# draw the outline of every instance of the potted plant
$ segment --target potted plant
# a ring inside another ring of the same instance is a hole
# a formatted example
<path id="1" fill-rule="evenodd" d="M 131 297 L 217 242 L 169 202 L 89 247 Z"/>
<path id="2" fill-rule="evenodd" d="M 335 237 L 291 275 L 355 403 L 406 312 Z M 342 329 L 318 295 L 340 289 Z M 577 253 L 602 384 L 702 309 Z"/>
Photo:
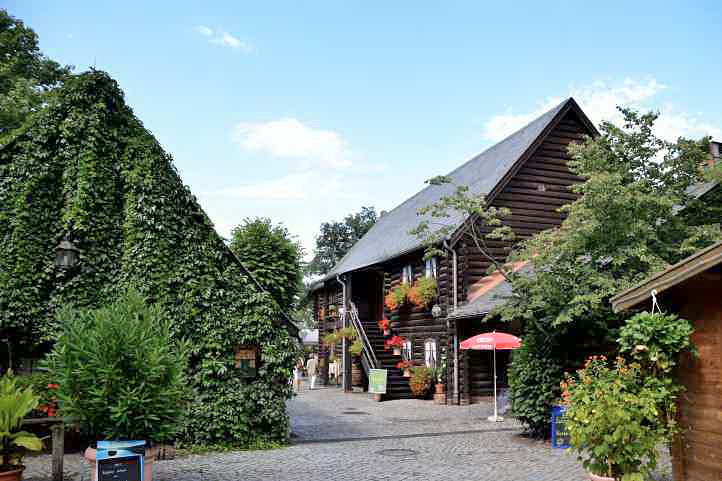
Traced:
<path id="1" fill-rule="evenodd" d="M 385 341 L 384 346 L 386 350 L 393 349 L 393 355 L 397 356 L 401 355 L 401 350 L 404 344 L 405 339 L 397 335 L 395 335 Z"/>
<path id="2" fill-rule="evenodd" d="M 435 398 L 438 398 L 437 401 L 443 397 L 445 393 L 445 384 L 444 379 L 446 372 L 446 361 L 445 356 L 442 356 L 442 359 L 440 363 L 433 371 L 433 378 L 435 381 Z"/>
<path id="3" fill-rule="evenodd" d="M 128 291 L 106 306 L 92 310 L 77 310 L 67 307 L 60 309 L 57 317 L 63 331 L 48 357 L 48 366 L 53 377 L 59 384 L 57 391 L 62 414 L 75 418 L 80 431 L 92 440 L 145 440 L 147 444 L 144 466 L 144 480 L 151 481 L 153 463 L 157 453 L 159 443 L 172 441 L 179 427 L 179 422 L 188 398 L 185 375 L 188 344 L 173 340 L 170 320 L 160 306 L 147 304 L 141 295 L 134 291 Z M 96 478 L 96 450 L 93 444 L 84 452 L 91 469 L 91 480 Z"/>
<path id="4" fill-rule="evenodd" d="M 409 302 L 419 308 L 427 308 L 434 300 L 437 296 L 437 282 L 435 278 L 429 277 L 425 277 L 417 280 L 409 290 L 407 295 Z"/>
<path id="5" fill-rule="evenodd" d="M 411 377 L 411 368 L 416 365 L 413 361 L 409 360 L 402 360 L 396 364 L 396 368 L 399 369 L 403 370 L 403 376 L 409 378 L 407 377 Z"/>
<path id="6" fill-rule="evenodd" d="M 380 329 L 383 333 L 384 336 L 389 336 L 391 333 L 390 324 L 390 320 L 388 319 L 381 319 L 378 323 Z"/>
<path id="7" fill-rule="evenodd" d="M 431 387 L 432 379 L 432 373 L 430 369 L 424 366 L 411 367 L 411 372 L 409 384 L 412 394 L 415 397 L 424 399 L 424 398 L 428 397 Z"/>
<path id="8" fill-rule="evenodd" d="M 329 316 L 333 317 L 336 315 L 337 311 L 337 306 L 334 304 L 332 304 L 328 306 Z"/>
<path id="9" fill-rule="evenodd" d="M 9 370 L 0 380 L 0 481 L 18 481 L 22 479 L 22 473 L 25 468 L 22 464 L 23 457 L 29 451 L 40 451 L 42 447 L 42 442 L 35 434 L 20 430 L 23 418 L 38 406 L 39 399 L 30 388 L 22 388 L 14 374 Z"/>

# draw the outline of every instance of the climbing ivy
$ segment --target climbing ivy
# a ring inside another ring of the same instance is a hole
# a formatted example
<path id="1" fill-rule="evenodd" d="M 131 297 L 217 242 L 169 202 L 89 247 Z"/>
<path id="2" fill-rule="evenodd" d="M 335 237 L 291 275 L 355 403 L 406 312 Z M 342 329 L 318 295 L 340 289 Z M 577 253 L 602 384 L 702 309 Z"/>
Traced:
<path id="1" fill-rule="evenodd" d="M 191 192 L 183 184 L 169 156 L 124 103 L 123 94 L 114 80 L 103 72 L 91 71 L 68 80 L 47 108 L 0 143 L 0 297 L 0 338 L 11 339 L 16 356 L 43 353 L 58 335 L 59 329 L 53 316 L 59 305 L 72 304 L 79 307 L 99 307 L 123 288 L 133 286 L 152 302 L 161 304 L 172 317 L 174 334 L 192 342 L 188 375 L 197 391 L 184 435 L 189 443 L 247 443 L 262 434 L 269 440 L 285 440 L 289 430 L 283 401 L 291 394 L 289 383 L 296 350 L 291 334 L 280 326 L 277 305 L 245 276 Z M 256 379 L 245 379 L 235 368 L 234 347 L 245 344 L 260 347 L 260 361 Z M 69 271 L 55 267 L 55 247 L 67 234 L 80 250 L 79 263 Z"/>

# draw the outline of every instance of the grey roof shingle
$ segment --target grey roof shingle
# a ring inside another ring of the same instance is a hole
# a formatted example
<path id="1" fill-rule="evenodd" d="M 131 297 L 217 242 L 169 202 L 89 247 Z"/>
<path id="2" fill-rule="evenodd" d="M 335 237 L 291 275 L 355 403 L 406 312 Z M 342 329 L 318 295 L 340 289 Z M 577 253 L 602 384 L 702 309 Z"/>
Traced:
<path id="1" fill-rule="evenodd" d="M 382 262 L 397 256 L 419 249 L 422 245 L 419 239 L 408 232 L 424 220 L 432 220 L 427 216 L 417 216 L 417 210 L 434 203 L 444 196 L 452 193 L 455 187 L 449 184 L 428 186 L 380 218 L 376 223 L 350 250 L 329 273 L 325 279 Z M 556 106 L 513 134 L 463 164 L 448 175 L 456 185 L 467 185 L 473 194 L 485 195 L 492 191 L 516 162 L 523 155 L 561 110 L 574 100 L 570 98 Z M 445 225 L 459 227 L 466 218 L 460 213 L 444 219 L 442 224 L 437 217 L 433 221 L 438 229 Z"/>

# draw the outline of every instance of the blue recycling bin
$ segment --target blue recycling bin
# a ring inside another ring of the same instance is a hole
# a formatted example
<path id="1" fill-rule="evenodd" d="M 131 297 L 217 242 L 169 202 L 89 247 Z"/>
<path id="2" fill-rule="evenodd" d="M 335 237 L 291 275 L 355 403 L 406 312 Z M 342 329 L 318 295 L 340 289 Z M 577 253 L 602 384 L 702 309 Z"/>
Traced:
<path id="1" fill-rule="evenodd" d="M 144 481 L 144 457 L 146 445 L 146 441 L 100 441 L 97 443 L 96 466 L 96 481 Z"/>
<path id="2" fill-rule="evenodd" d="M 565 406 L 559 405 L 552 406 L 551 417 L 551 429 L 552 447 L 565 449 L 570 447 L 569 433 L 566 429 L 564 418 L 565 410 L 566 410 Z"/>

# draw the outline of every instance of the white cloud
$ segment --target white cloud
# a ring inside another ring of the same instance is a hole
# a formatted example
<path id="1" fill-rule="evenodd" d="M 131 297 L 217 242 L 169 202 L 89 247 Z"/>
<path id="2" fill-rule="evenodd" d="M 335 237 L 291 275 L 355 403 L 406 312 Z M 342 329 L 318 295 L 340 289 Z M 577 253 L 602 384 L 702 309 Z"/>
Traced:
<path id="1" fill-rule="evenodd" d="M 351 162 L 346 142 L 337 132 L 309 127 L 295 118 L 284 118 L 268 122 L 242 123 L 237 124 L 234 130 L 234 139 L 243 149 L 253 152 L 263 152 L 279 157 L 299 159 L 304 167 L 315 165 L 317 166 L 338 168 L 351 166 Z"/>
<path id="2" fill-rule="evenodd" d="M 543 101 L 531 112 L 516 114 L 509 110 L 505 113 L 491 117 L 484 125 L 483 136 L 492 141 L 499 141 L 517 130 L 561 102 L 568 96 L 573 97 L 596 126 L 603 120 L 619 124 L 622 120 L 622 114 L 617 110 L 617 106 L 631 107 L 642 110 L 654 109 L 660 111 L 660 117 L 655 126 L 655 134 L 666 140 L 675 140 L 678 136 L 697 137 L 707 135 L 720 136 L 720 129 L 708 124 L 695 115 L 679 111 L 672 104 L 658 105 L 657 96 L 667 87 L 653 78 L 643 81 L 628 79 L 615 84 L 599 81 L 583 86 L 570 86 L 567 96 L 550 97 Z"/>
<path id="3" fill-rule="evenodd" d="M 339 191 L 342 183 L 338 177 L 328 177 L 321 172 L 305 171 L 284 176 L 279 178 L 219 190 L 210 194 L 220 196 L 260 200 L 306 200 L 313 196 L 323 196 L 332 194 Z"/>
<path id="4" fill-rule="evenodd" d="M 214 29 L 204 25 L 198 25 L 193 29 L 198 33 L 208 38 L 210 43 L 239 50 L 247 54 L 255 53 L 256 49 L 252 44 L 241 40 L 222 29 L 218 28 Z"/>

